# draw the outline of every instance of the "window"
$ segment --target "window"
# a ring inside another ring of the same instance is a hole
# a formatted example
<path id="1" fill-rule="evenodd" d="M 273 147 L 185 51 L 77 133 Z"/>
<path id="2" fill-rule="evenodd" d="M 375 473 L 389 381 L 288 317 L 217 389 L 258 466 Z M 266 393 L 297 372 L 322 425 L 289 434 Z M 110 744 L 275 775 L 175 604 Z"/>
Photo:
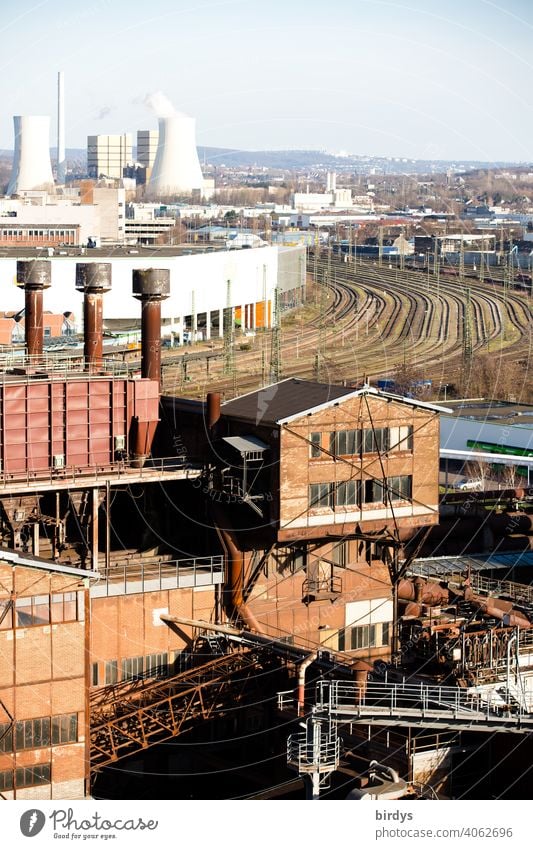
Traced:
<path id="1" fill-rule="evenodd" d="M 345 567 L 348 559 L 347 551 L 348 547 L 348 541 L 344 541 L 335 544 L 332 546 L 331 555 L 331 561 L 336 565 L 340 567 Z"/>
<path id="2" fill-rule="evenodd" d="M 365 504 L 372 503 L 384 503 L 384 481 L 375 479 L 364 480 L 364 496 L 363 500 Z"/>
<path id="3" fill-rule="evenodd" d="M 50 596 L 37 596 L 15 599 L 16 624 L 17 627 L 25 627 L 50 624 Z"/>
<path id="4" fill-rule="evenodd" d="M 4 791 L 8 791 L 13 789 L 13 770 L 5 770 L 0 772 L 0 792 Z"/>
<path id="5" fill-rule="evenodd" d="M 334 488 L 332 483 L 320 483 L 318 484 L 311 484 L 309 487 L 309 506 L 313 508 L 328 508 L 333 509 L 334 503 Z"/>
<path id="6" fill-rule="evenodd" d="M 60 594 L 53 594 L 51 608 L 52 622 L 68 622 L 77 620 L 77 592 L 68 592 Z"/>
<path id="7" fill-rule="evenodd" d="M 360 453 L 361 443 L 361 432 L 357 430 L 341 430 L 330 434 L 330 449 L 331 453 L 337 456 L 355 455 Z"/>
<path id="8" fill-rule="evenodd" d="M 412 496 L 412 477 L 407 475 L 401 476 L 394 476 L 387 478 L 388 497 L 392 502 L 410 500 Z"/>
<path id="9" fill-rule="evenodd" d="M 311 441 L 310 450 L 310 458 L 320 458 L 321 454 L 321 433 L 314 432 L 310 434 L 310 443 Z"/>
<path id="10" fill-rule="evenodd" d="M 344 506 L 353 506 L 358 504 L 358 481 L 347 481 L 338 484 L 336 491 L 335 506 L 339 507 Z"/>
<path id="11" fill-rule="evenodd" d="M 0 601 L 0 630 L 8 630 L 12 628 L 13 620 L 13 614 L 12 612 L 13 604 L 11 599 L 7 599 Z"/>
<path id="12" fill-rule="evenodd" d="M 390 639 L 391 627 L 390 627 L 392 623 L 386 622 L 381 624 L 381 645 L 385 646 L 389 645 Z"/>
<path id="13" fill-rule="evenodd" d="M 353 627 L 351 630 L 351 649 L 355 650 L 374 647 L 376 646 L 376 625 L 363 625 L 361 626 Z"/>
<path id="14" fill-rule="evenodd" d="M 52 717 L 51 727 L 52 731 L 52 744 L 54 745 L 77 742 L 78 736 L 78 727 L 77 714 L 70 714 L 54 717 Z"/>
<path id="15" fill-rule="evenodd" d="M 51 764 L 44 764 L 27 767 L 20 767 L 15 770 L 15 786 L 18 788 L 40 785 L 50 783 L 51 777 Z"/>
<path id="16" fill-rule="evenodd" d="M 118 660 L 113 660 L 111 661 L 106 661 L 105 668 L 105 685 L 109 685 L 117 683 L 118 679 Z"/>
<path id="17" fill-rule="evenodd" d="M 383 453 L 389 450 L 389 428 L 376 428 L 374 429 L 365 429 L 363 432 L 363 453 Z"/>
<path id="18" fill-rule="evenodd" d="M 92 682 L 92 686 L 98 686 L 99 684 L 99 665 L 97 662 L 92 664 L 92 676 L 91 678 Z"/>
<path id="19" fill-rule="evenodd" d="M 407 426 L 397 426 L 389 428 L 389 450 L 410 451 L 413 449 L 413 428 L 412 424 Z"/>
<path id="20" fill-rule="evenodd" d="M 129 680 L 142 677 L 143 676 L 144 662 L 144 657 L 135 657 L 133 658 L 123 659 L 121 663 L 121 680 Z"/>
<path id="21" fill-rule="evenodd" d="M 146 675 L 154 677 L 168 675 L 168 653 L 159 653 L 150 655 L 145 658 L 145 669 Z"/>
<path id="22" fill-rule="evenodd" d="M 10 722 L 6 723 L 0 723 L 0 752 L 11 752 L 13 745 L 13 724 Z"/>

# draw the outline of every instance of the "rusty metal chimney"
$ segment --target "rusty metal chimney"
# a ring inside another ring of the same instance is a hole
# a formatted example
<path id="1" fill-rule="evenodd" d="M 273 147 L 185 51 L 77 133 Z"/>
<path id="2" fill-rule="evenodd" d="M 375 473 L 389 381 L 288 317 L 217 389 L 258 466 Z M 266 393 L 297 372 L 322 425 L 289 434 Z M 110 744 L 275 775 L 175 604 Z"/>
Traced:
<path id="1" fill-rule="evenodd" d="M 161 371 L 161 301 L 169 297 L 170 291 L 170 271 L 166 269 L 151 268 L 133 270 L 133 285 L 132 289 L 134 297 L 140 300 L 142 305 L 141 322 L 141 377 L 160 381 Z"/>
<path id="2" fill-rule="evenodd" d="M 17 285 L 25 290 L 25 334 L 27 353 L 29 357 L 41 357 L 43 353 L 44 330 L 43 325 L 43 290 L 51 286 L 51 262 L 44 260 L 18 260 L 16 273 Z"/>
<path id="3" fill-rule="evenodd" d="M 83 318 L 84 322 L 84 348 L 85 370 L 100 369 L 103 361 L 103 294 L 111 289 L 112 269 L 111 263 L 76 263 L 76 289 L 84 294 Z"/>

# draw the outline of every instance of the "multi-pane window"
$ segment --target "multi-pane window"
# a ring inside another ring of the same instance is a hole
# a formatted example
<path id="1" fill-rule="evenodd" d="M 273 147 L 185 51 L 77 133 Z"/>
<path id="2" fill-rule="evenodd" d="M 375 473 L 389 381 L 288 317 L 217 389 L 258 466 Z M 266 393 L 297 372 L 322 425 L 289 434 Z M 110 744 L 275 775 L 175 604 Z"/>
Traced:
<path id="1" fill-rule="evenodd" d="M 68 592 L 49 595 L 41 595 L 16 598 L 14 605 L 14 619 L 16 628 L 22 628 L 61 622 L 77 621 L 78 615 L 78 594 L 74 592 Z M 5 612 L 3 620 L 0 624 L 0 628 L 12 627 L 12 613 L 8 608 L 9 602 L 1 602 L 0 607 L 0 619 Z"/>
<path id="2" fill-rule="evenodd" d="M 13 724 L 9 723 L 0 724 L 0 752 L 11 752 L 14 748 L 18 751 L 27 749 L 42 748 L 65 743 L 77 742 L 78 736 L 78 725 L 77 714 L 70 714 L 51 717 L 42 717 L 18 721 Z"/>
<path id="3" fill-rule="evenodd" d="M 117 683 L 118 679 L 118 660 L 112 660 L 110 661 L 106 661 L 105 666 L 105 685 L 109 685 Z"/>
<path id="4" fill-rule="evenodd" d="M 335 506 L 339 507 L 348 506 L 354 506 L 358 504 L 358 481 L 347 481 L 337 484 L 335 495 Z"/>
<path id="5" fill-rule="evenodd" d="M 399 501 L 410 500 L 412 496 L 412 477 L 408 475 L 404 475 L 400 476 L 394 476 L 387 478 L 388 496 L 391 501 Z"/>
<path id="6" fill-rule="evenodd" d="M 153 677 L 165 675 L 168 673 L 168 653 L 157 653 L 147 656 L 145 659 L 145 675 Z"/>
<path id="7" fill-rule="evenodd" d="M 389 428 L 389 446 L 391 450 L 409 451 L 413 449 L 413 425 L 408 425 L 406 426 L 398 426 Z"/>
<path id="8" fill-rule="evenodd" d="M 338 632 L 338 646 L 340 651 L 358 650 L 389 646 L 390 631 L 391 623 L 385 622 L 374 624 L 366 624 L 349 627 L 342 629 Z"/>
<path id="9" fill-rule="evenodd" d="M 12 629 L 13 615 L 12 609 L 13 607 L 13 603 L 11 599 L 4 599 L 0 601 L 0 630 Z"/>
<path id="10" fill-rule="evenodd" d="M 129 680 L 142 677 L 144 669 L 144 658 L 140 656 L 137 657 L 122 659 L 121 666 L 122 677 L 121 680 Z"/>
<path id="11" fill-rule="evenodd" d="M 330 452 L 337 456 L 345 456 L 359 454 L 361 445 L 361 432 L 358 430 L 343 430 L 330 433 Z"/>
<path id="12" fill-rule="evenodd" d="M 51 763 L 36 765 L 25 767 L 20 767 L 15 770 L 15 786 L 19 788 L 46 784 L 50 783 L 51 777 Z"/>
<path id="13" fill-rule="evenodd" d="M 331 483 L 321 483 L 317 484 L 311 484 L 309 487 L 309 506 L 317 508 L 334 508 L 334 485 Z"/>
<path id="14" fill-rule="evenodd" d="M 345 567 L 348 559 L 348 541 L 343 541 L 333 545 L 331 551 L 331 561 L 336 565 L 340 567 Z"/>
<path id="15" fill-rule="evenodd" d="M 375 428 L 373 429 L 365 429 L 363 432 L 363 453 L 383 453 L 389 450 L 389 428 Z"/>
<path id="16" fill-rule="evenodd" d="M 321 457 L 321 438 L 322 434 L 318 432 L 314 432 L 310 434 L 310 455 L 313 459 Z"/>
<path id="17" fill-rule="evenodd" d="M 380 479 L 368 479 L 363 482 L 363 503 L 367 504 L 370 503 L 384 503 L 384 481 Z"/>

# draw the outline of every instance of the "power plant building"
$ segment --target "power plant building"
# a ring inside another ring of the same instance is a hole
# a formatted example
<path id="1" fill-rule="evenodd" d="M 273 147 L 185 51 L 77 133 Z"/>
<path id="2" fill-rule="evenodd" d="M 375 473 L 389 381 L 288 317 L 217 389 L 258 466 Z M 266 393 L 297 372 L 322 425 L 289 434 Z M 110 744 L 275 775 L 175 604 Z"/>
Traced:
<path id="1" fill-rule="evenodd" d="M 122 179 L 125 168 L 132 163 L 132 134 L 126 133 L 114 135 L 94 135 L 88 136 L 87 147 L 87 168 L 89 177 L 97 179 L 101 176 L 117 179 Z"/>
<path id="2" fill-rule="evenodd" d="M 156 130 L 137 130 L 137 153 L 136 158 L 138 163 L 143 167 L 147 169 L 152 169 L 155 161 L 160 133 Z"/>

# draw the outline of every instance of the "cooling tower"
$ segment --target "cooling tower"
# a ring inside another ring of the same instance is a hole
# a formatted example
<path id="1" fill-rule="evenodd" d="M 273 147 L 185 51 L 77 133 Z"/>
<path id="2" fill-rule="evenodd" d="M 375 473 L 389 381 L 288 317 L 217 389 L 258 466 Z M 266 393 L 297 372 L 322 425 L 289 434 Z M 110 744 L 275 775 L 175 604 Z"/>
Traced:
<path id="1" fill-rule="evenodd" d="M 195 143 L 195 120 L 189 116 L 178 114 L 172 116 L 159 119 L 159 138 L 156 156 L 151 177 L 148 188 L 148 194 L 153 197 L 190 193 L 194 190 L 202 189 L 203 179 Z"/>
<path id="2" fill-rule="evenodd" d="M 6 194 L 11 195 L 27 190 L 50 188 L 54 185 L 50 158 L 49 139 L 50 120 L 48 116 L 14 116 L 15 149 L 12 174 Z"/>

